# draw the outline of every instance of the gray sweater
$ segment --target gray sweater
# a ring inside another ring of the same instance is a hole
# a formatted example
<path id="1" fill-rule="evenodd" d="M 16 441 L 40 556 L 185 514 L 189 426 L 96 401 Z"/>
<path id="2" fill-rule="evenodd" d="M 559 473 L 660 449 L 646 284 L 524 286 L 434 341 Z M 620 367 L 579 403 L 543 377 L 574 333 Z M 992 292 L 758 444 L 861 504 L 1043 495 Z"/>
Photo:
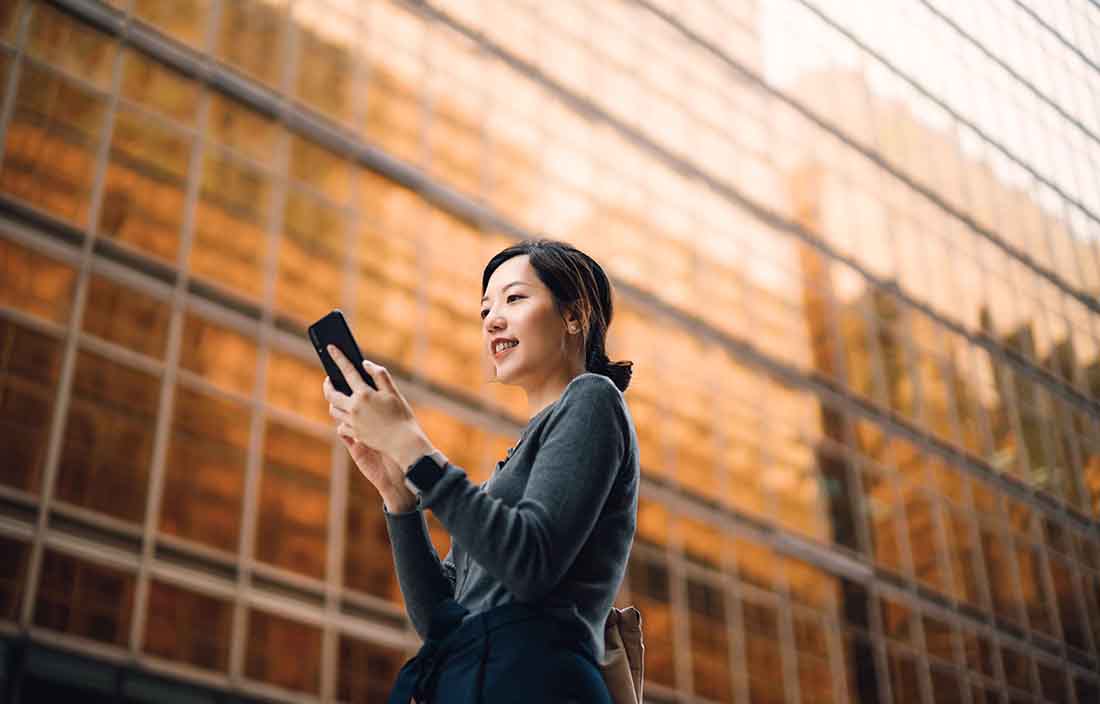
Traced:
<path id="1" fill-rule="evenodd" d="M 541 603 L 554 618 L 584 625 L 598 659 L 604 656 L 604 623 L 623 579 L 636 528 L 640 467 L 637 434 L 623 395 L 608 377 L 586 371 L 571 380 L 559 398 L 531 418 L 518 444 L 483 485 L 472 484 L 463 469 L 448 462 L 443 476 L 430 491 L 423 493 L 416 510 L 391 514 L 383 508 L 399 583 L 412 624 L 423 640 L 427 636 L 431 606 L 450 596 L 474 614 L 514 601 Z M 441 562 L 431 542 L 423 512 L 429 507 L 452 537 L 452 548 Z"/>

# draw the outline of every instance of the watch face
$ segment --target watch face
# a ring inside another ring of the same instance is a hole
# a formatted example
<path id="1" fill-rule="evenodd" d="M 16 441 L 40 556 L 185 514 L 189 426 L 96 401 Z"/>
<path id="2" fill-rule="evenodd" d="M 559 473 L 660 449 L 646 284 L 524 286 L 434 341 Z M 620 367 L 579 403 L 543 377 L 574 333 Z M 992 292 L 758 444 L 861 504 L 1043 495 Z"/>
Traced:
<path id="1" fill-rule="evenodd" d="M 405 475 L 407 481 L 413 484 L 422 492 L 430 490 L 444 473 L 444 467 L 441 467 L 437 460 L 430 455 L 426 455 L 417 460 Z"/>

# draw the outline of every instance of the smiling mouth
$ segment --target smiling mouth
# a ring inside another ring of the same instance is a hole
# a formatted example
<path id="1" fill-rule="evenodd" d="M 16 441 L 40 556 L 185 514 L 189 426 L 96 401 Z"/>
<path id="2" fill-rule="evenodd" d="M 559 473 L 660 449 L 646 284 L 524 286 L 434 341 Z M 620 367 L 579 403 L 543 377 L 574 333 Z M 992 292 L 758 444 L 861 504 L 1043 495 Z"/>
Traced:
<path id="1" fill-rule="evenodd" d="M 498 359 L 502 357 L 517 347 L 518 347 L 518 342 L 517 344 L 507 347 L 493 353 L 493 358 Z"/>

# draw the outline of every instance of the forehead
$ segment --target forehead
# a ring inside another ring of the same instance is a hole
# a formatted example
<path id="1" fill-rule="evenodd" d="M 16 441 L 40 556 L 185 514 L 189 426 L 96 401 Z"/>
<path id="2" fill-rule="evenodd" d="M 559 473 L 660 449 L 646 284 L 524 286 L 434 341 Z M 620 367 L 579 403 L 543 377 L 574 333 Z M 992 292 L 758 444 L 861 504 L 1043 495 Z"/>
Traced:
<path id="1" fill-rule="evenodd" d="M 509 259 L 498 266 L 491 276 L 487 284 L 486 292 L 487 296 L 515 281 L 519 281 L 531 286 L 536 286 L 538 280 L 535 272 L 530 263 L 528 255 L 520 255 Z"/>

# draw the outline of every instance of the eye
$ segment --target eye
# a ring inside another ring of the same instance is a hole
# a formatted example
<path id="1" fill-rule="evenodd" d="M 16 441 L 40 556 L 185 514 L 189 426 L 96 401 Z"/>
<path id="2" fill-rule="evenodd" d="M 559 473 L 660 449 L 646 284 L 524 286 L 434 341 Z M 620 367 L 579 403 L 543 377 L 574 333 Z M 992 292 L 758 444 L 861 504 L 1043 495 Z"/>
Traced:
<path id="1" fill-rule="evenodd" d="M 513 298 L 524 298 L 526 297 L 519 294 L 511 294 L 506 297 L 506 301 L 510 301 Z M 487 315 L 488 311 L 487 309 L 483 309 L 480 313 L 481 320 Z"/>

